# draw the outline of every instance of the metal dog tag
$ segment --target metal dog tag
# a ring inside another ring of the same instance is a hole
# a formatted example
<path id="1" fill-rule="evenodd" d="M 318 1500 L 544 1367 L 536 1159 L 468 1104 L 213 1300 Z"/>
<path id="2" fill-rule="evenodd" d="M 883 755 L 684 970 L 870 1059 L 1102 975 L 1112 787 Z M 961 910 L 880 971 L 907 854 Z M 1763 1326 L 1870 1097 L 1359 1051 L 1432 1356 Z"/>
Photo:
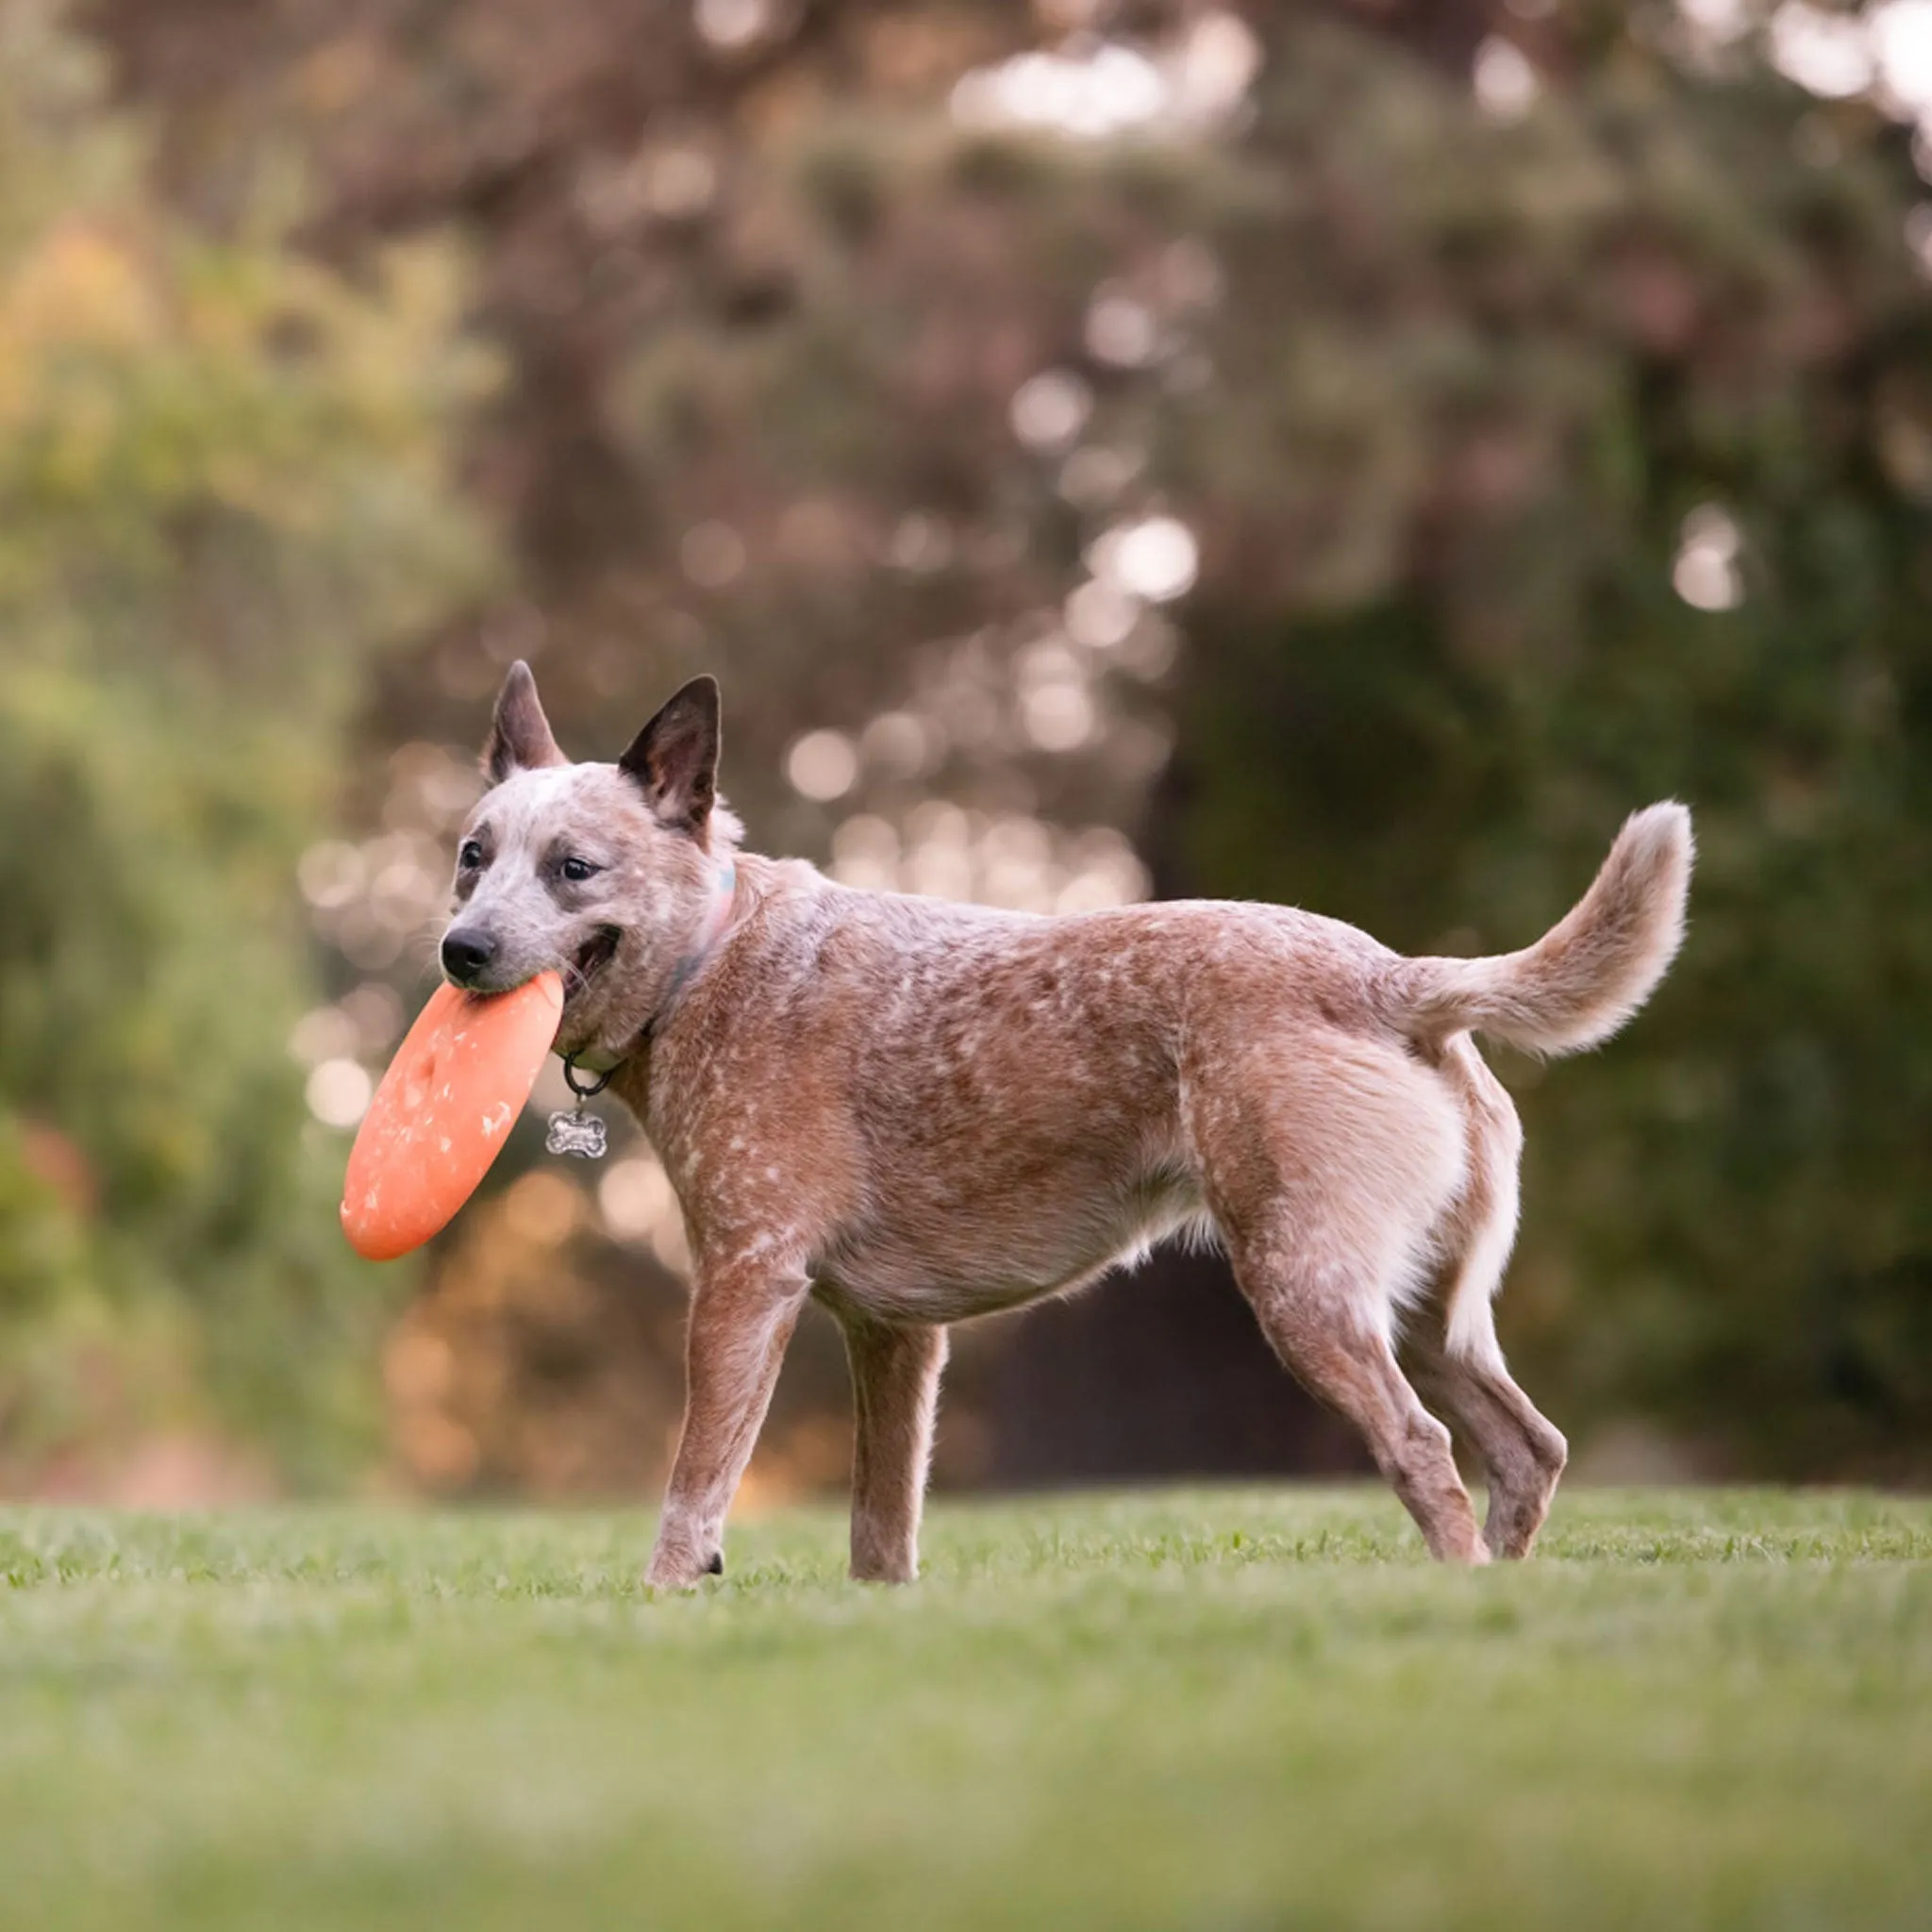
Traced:
<path id="1" fill-rule="evenodd" d="M 603 1158 L 607 1151 L 607 1124 L 602 1118 L 578 1110 L 554 1112 L 549 1117 L 545 1150 L 550 1154 L 573 1156 L 590 1159 Z"/>

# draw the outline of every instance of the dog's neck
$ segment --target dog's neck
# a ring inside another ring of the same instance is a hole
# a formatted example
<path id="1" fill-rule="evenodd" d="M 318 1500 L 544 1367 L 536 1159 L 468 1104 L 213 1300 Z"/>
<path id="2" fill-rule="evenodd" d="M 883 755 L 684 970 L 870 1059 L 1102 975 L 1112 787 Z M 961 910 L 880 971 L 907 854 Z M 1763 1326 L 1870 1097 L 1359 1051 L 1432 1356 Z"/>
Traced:
<path id="1" fill-rule="evenodd" d="M 567 1057 L 572 1066 L 592 1074 L 608 1074 L 625 1062 L 661 1025 L 692 979 L 708 961 L 724 936 L 735 904 L 737 872 L 734 854 L 729 850 L 713 861 L 709 902 L 690 947 L 678 957 L 661 1001 L 638 1036 L 620 1053 L 592 1050 Z"/>
<path id="2" fill-rule="evenodd" d="M 647 1030 L 655 1027 L 716 949 L 728 924 L 735 903 L 737 874 L 734 855 L 728 851 L 714 861 L 710 900 L 692 946 L 676 961 L 667 991 Z"/>

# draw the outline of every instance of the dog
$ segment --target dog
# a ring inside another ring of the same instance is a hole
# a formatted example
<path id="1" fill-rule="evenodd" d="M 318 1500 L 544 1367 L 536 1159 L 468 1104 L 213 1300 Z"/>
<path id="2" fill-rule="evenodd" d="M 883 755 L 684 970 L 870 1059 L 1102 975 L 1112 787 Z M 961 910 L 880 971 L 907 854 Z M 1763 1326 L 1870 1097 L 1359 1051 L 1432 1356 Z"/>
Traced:
<path id="1" fill-rule="evenodd" d="M 527 666 L 517 663 L 501 688 L 482 758 L 488 789 L 463 827 L 441 966 L 456 986 L 488 993 L 557 968 L 567 987 L 556 1051 L 602 1071 L 642 1124 L 677 1194 L 692 1256 L 685 1415 L 646 1583 L 682 1589 L 723 1571 L 723 1529 L 801 1309 L 815 1297 L 841 1324 L 855 1388 L 850 1573 L 863 1581 L 911 1580 L 948 1324 L 1078 1289 L 1178 1232 L 1218 1239 L 1269 1341 L 1290 1371 L 1357 1426 L 1436 1557 L 1467 1564 L 1527 1555 L 1545 1518 L 1568 1449 L 1507 1372 L 1491 1309 L 1515 1236 L 1521 1131 L 1514 1106 L 1472 1042 L 1477 1031 L 1536 1055 L 1565 1055 L 1601 1042 L 1643 1005 L 1680 945 L 1693 846 L 1688 810 L 1665 802 L 1630 816 L 1582 901 L 1533 946 L 1491 958 L 1404 958 L 1343 923 L 1271 904 L 1177 901 L 1050 917 L 847 888 L 806 863 L 741 853 L 741 828 L 717 795 L 721 698 L 708 676 L 684 685 L 612 764 L 569 762 L 557 746 Z M 1425 1392 L 1485 1468 L 1491 1499 L 1482 1531 Z"/>

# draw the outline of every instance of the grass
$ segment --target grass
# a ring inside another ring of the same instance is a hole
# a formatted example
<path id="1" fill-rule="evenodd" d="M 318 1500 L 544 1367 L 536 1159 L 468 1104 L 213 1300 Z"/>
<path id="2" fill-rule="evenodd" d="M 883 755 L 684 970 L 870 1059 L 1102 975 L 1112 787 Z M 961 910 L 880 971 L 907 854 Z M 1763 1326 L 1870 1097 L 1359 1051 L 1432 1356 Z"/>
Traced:
<path id="1" fill-rule="evenodd" d="M 1922 1927 L 1932 1922 L 1932 1502 L 1837 1493 L 1568 1491 L 1536 1563 L 1470 1575 L 1429 1567 L 1394 1504 L 1377 1491 L 1256 1490 L 1065 1498 L 934 1510 L 922 1586 L 887 1593 L 844 1583 L 839 1513 L 788 1513 L 734 1530 L 731 1575 L 695 1598 L 651 1600 L 638 1586 L 648 1516 L 297 1510 L 158 1519 L 56 1509 L 0 1510 L 0 1923 L 24 1928 L 557 1926 L 1039 1927 Z"/>

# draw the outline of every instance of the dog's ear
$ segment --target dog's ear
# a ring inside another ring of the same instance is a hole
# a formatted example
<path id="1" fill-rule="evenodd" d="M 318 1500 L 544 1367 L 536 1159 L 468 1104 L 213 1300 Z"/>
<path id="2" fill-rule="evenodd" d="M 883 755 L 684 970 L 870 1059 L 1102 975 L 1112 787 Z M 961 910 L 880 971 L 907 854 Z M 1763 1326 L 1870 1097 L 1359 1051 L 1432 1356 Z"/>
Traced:
<path id="1" fill-rule="evenodd" d="M 496 700 L 491 729 L 480 759 L 485 778 L 492 785 L 503 783 L 515 771 L 567 763 L 555 740 L 540 702 L 535 683 L 527 664 L 520 659 L 511 665 Z"/>
<path id="2" fill-rule="evenodd" d="M 680 689 L 641 730 L 619 761 L 622 769 L 639 785 L 653 811 L 662 823 L 702 837 L 714 803 L 720 747 L 720 691 L 714 678 L 702 675 Z"/>

